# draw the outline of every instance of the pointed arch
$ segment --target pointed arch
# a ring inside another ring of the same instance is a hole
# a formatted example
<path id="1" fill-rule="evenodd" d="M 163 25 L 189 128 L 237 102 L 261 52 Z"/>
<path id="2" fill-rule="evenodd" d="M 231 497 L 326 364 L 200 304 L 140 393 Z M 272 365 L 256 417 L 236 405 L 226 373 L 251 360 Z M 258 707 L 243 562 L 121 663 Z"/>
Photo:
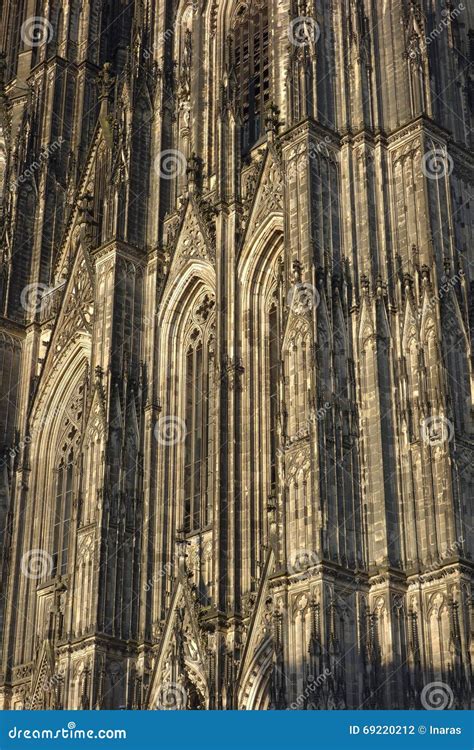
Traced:
<path id="1" fill-rule="evenodd" d="M 245 485 L 248 489 L 243 511 L 244 546 L 246 551 L 243 555 L 245 562 L 244 579 L 248 588 L 257 574 L 257 561 L 251 551 L 260 548 L 267 538 L 267 510 L 268 498 L 275 496 L 278 474 L 279 417 L 281 404 L 281 338 L 283 322 L 281 314 L 281 267 L 283 247 L 283 236 L 278 222 L 274 218 L 263 227 L 253 243 L 245 246 L 238 264 L 239 293 L 237 294 L 239 327 L 242 331 L 242 348 L 241 352 L 244 369 L 242 396 L 242 468 Z"/>
<path id="2" fill-rule="evenodd" d="M 43 514 L 39 525 L 41 536 L 39 547 L 51 555 L 51 567 L 45 572 L 52 577 L 66 574 L 71 554 L 70 528 L 72 517 L 73 499 L 77 489 L 78 474 L 77 470 L 81 463 L 85 395 L 85 379 L 88 361 L 81 346 L 75 346 L 66 359 L 63 367 L 51 378 L 33 415 L 30 424 L 32 464 L 35 468 L 32 478 L 32 489 L 36 496 L 44 497 Z"/>
<path id="3" fill-rule="evenodd" d="M 166 562 L 175 560 L 177 533 L 182 531 L 194 542 L 202 535 L 202 544 L 196 545 L 198 578 L 194 579 L 200 593 L 206 599 L 212 595 L 212 584 L 204 586 L 203 577 L 206 573 L 205 546 L 211 535 L 213 486 L 212 457 L 216 441 L 215 426 L 216 391 L 214 387 L 215 367 L 215 273 L 210 263 L 201 259 L 190 259 L 174 273 L 172 268 L 171 276 L 164 290 L 157 321 L 158 338 L 157 347 L 158 370 L 161 374 L 158 390 L 161 411 L 154 426 L 154 433 L 157 456 L 158 488 L 156 528 L 157 539 L 161 538 L 161 548 Z M 153 595 L 159 598 L 161 587 L 167 583 L 161 580 L 153 590 Z"/>
<path id="4" fill-rule="evenodd" d="M 57 367 L 51 370 L 39 387 L 29 419 L 29 460 L 31 468 L 28 486 L 24 488 L 26 513 L 22 560 L 29 554 L 26 550 L 38 550 L 41 558 L 41 569 L 34 579 L 19 574 L 18 583 L 19 595 L 25 603 L 22 636 L 23 642 L 30 642 L 33 654 L 47 638 L 60 637 L 60 632 L 52 622 L 52 598 L 34 596 L 37 586 L 61 578 L 70 588 L 72 579 L 64 577 L 73 570 L 72 562 L 74 555 L 76 536 L 72 533 L 75 502 L 77 497 L 80 478 L 81 451 L 87 370 L 89 358 L 89 339 L 84 341 L 72 344 L 63 352 Z"/>
<path id="5" fill-rule="evenodd" d="M 238 275 L 240 283 L 243 288 L 247 288 L 250 280 L 256 273 L 256 267 L 264 262 L 266 258 L 273 258 L 273 262 L 280 251 L 277 246 L 283 242 L 284 222 L 283 214 L 274 212 L 267 217 L 256 229 L 245 243 L 239 256 L 238 263 Z M 269 264 L 267 260 L 264 267 L 268 268 Z"/>
<path id="6" fill-rule="evenodd" d="M 60 437 L 60 430 L 64 411 L 78 385 L 84 378 L 91 357 L 91 339 L 89 334 L 84 333 L 78 335 L 75 341 L 61 353 L 45 380 L 40 383 L 33 408 L 30 417 L 30 432 L 33 437 L 32 448 L 35 444 L 34 437 L 41 435 L 42 442 L 46 437 L 50 446 L 57 443 Z"/>
<path id="7" fill-rule="evenodd" d="M 256 653 L 242 681 L 242 686 L 239 691 L 238 706 L 240 710 L 267 710 L 270 706 L 270 686 L 273 663 L 273 643 L 270 637 L 262 642 Z"/>
<path id="8" fill-rule="evenodd" d="M 204 670 L 205 658 L 199 625 L 196 618 L 188 583 L 179 572 L 177 578 L 163 631 L 161 636 L 159 649 L 156 658 L 147 698 L 147 709 L 161 709 L 163 701 L 159 691 L 166 685 L 174 686 L 174 693 L 178 687 L 177 698 L 180 704 L 179 708 L 197 708 L 188 704 L 197 699 L 203 708 L 209 708 L 209 688 L 208 679 Z"/>

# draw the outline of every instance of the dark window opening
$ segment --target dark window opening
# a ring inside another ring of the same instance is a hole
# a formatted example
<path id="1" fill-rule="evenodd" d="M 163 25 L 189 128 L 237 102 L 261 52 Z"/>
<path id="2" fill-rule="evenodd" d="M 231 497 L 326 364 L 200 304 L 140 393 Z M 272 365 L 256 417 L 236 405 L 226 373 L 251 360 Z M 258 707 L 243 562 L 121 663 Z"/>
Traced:
<path id="1" fill-rule="evenodd" d="M 207 496 L 208 492 L 207 481 L 209 427 L 208 398 L 209 377 L 205 370 L 202 341 L 189 349 L 186 358 L 186 429 L 184 479 L 184 529 L 187 533 L 198 530 L 207 523 Z"/>
<path id="2" fill-rule="evenodd" d="M 273 493 L 276 486 L 276 470 L 277 436 L 278 404 L 279 352 L 278 314 L 276 308 L 272 307 L 269 316 L 269 372 L 270 418 L 270 446 L 271 488 Z"/>
<path id="3" fill-rule="evenodd" d="M 270 101 L 269 31 L 268 26 L 268 10 L 265 5 L 261 10 L 250 10 L 239 15 L 233 31 L 233 62 L 237 83 L 237 93 L 242 115 L 242 149 L 245 154 L 260 138 L 263 132 L 265 111 Z"/>
<path id="4" fill-rule="evenodd" d="M 73 479 L 73 458 L 72 452 L 66 461 L 62 461 L 59 467 L 57 477 L 55 511 L 53 533 L 53 552 L 52 556 L 53 562 L 52 576 L 61 575 L 65 575 L 67 571 L 69 539 L 69 534 L 72 505 Z"/>

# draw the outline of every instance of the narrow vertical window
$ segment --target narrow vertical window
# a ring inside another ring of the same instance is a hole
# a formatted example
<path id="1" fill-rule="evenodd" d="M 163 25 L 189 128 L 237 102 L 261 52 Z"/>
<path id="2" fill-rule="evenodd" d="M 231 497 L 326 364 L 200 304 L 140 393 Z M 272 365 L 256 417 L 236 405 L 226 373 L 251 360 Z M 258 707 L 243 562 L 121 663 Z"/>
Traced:
<path id="1" fill-rule="evenodd" d="M 73 480 L 73 457 L 71 452 L 67 460 L 63 459 L 58 470 L 57 477 L 55 511 L 53 531 L 53 566 L 52 575 L 64 575 L 67 571 L 69 540 L 69 532 L 72 504 Z"/>
<path id="2" fill-rule="evenodd" d="M 69 532 L 71 515 L 73 483 L 73 472 L 72 455 L 66 470 L 66 482 L 64 502 L 64 507 L 62 523 L 62 543 L 60 565 L 61 576 L 67 572 L 67 568 L 69 544 Z"/>
<path id="3" fill-rule="evenodd" d="M 190 532 L 199 530 L 206 521 L 207 473 L 208 447 L 208 379 L 205 369 L 203 344 L 201 340 L 190 347 L 186 356 L 186 427 L 184 481 L 184 531 Z"/>
<path id="4" fill-rule="evenodd" d="M 192 486 L 193 446 L 193 435 L 192 431 L 193 411 L 193 365 L 194 353 L 191 347 L 187 354 L 186 361 L 186 393 L 185 418 L 187 429 L 185 443 L 184 492 L 184 527 L 185 531 L 189 531 L 191 527 L 191 508 Z"/>
<path id="5" fill-rule="evenodd" d="M 58 468 L 57 479 L 57 483 L 54 521 L 53 536 L 53 575 L 57 575 L 58 567 L 59 551 L 61 528 L 62 504 L 64 477 L 64 466 L 62 465 Z"/>
<path id="6" fill-rule="evenodd" d="M 203 425 L 202 414 L 202 408 L 203 402 L 202 395 L 203 391 L 202 374 L 202 343 L 196 347 L 195 353 L 194 374 L 194 417 L 193 421 L 194 443 L 194 455 L 193 459 L 194 467 L 193 490 L 192 515 L 192 526 L 193 530 L 199 529 L 201 524 L 201 482 L 203 466 L 202 425 Z"/>
<path id="7" fill-rule="evenodd" d="M 232 38 L 233 50 L 233 65 L 237 82 L 237 94 L 242 116 L 242 149 L 245 154 L 259 139 L 263 131 L 265 110 L 270 100 L 269 28 L 268 23 L 268 11 L 267 4 L 262 4 L 262 8 L 241 8 L 237 14 Z"/>
<path id="8" fill-rule="evenodd" d="M 278 399 L 278 380 L 279 358 L 279 345 L 278 314 L 275 306 L 271 308 L 269 316 L 269 380 L 270 402 L 270 450 L 271 472 L 271 485 L 272 493 L 276 486 L 276 461 L 277 439 Z"/>

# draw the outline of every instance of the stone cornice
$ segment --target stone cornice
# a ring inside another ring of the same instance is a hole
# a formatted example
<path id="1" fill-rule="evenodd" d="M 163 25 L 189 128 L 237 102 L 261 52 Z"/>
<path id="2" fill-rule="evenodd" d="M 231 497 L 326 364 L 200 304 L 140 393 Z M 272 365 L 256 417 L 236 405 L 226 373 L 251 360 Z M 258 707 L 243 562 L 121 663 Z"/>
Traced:
<path id="1" fill-rule="evenodd" d="M 23 340 L 26 338 L 26 328 L 25 326 L 10 319 L 2 316 L 0 316 L 0 331 L 4 331 L 16 338 Z"/>
<path id="2" fill-rule="evenodd" d="M 464 576 L 468 578 L 472 578 L 474 571 L 474 565 L 471 561 L 463 560 L 448 563 L 434 570 L 407 575 L 407 582 L 410 587 L 418 583 L 430 583 L 438 581 L 441 581 L 454 575 Z"/>
<path id="3" fill-rule="evenodd" d="M 302 139 L 312 136 L 316 136 L 319 140 L 323 140 L 329 137 L 331 146 L 339 148 L 341 144 L 341 140 L 338 133 L 318 123 L 311 119 L 307 119 L 302 122 L 295 124 L 282 133 L 277 139 L 285 150 Z"/>
<path id="4" fill-rule="evenodd" d="M 143 267 L 147 266 L 147 257 L 143 251 L 123 241 L 115 239 L 107 241 L 106 243 L 95 248 L 90 251 L 91 257 L 97 262 L 110 255 L 116 254 L 115 255 L 135 263 L 137 263 Z"/>
<path id="5" fill-rule="evenodd" d="M 123 640 L 112 635 L 92 633 L 93 634 L 86 634 L 72 638 L 57 644 L 57 649 L 58 655 L 69 653 L 75 653 L 93 647 L 106 649 L 109 652 L 115 649 L 118 654 L 136 654 L 139 643 L 134 640 Z"/>
<path id="6" fill-rule="evenodd" d="M 385 585 L 396 586 L 406 586 L 406 576 L 404 572 L 397 568 L 385 567 L 378 568 L 370 569 L 369 582 L 371 588 Z"/>
<path id="7" fill-rule="evenodd" d="M 291 586 L 302 581 L 330 580 L 332 582 L 338 582 L 343 581 L 355 585 L 367 586 L 368 582 L 367 572 L 362 570 L 352 570 L 341 566 L 336 563 L 328 561 L 324 561 L 294 574 L 288 574 L 285 570 L 279 570 L 272 574 L 270 578 L 270 586 L 272 589 L 277 587 L 284 583 Z"/>

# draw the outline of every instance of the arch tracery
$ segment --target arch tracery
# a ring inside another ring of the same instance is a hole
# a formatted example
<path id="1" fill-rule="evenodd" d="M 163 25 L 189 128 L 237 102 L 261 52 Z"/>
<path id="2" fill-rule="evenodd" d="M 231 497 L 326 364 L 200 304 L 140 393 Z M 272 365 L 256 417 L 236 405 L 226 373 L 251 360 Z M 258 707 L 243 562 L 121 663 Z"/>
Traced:
<path id="1" fill-rule="evenodd" d="M 188 562 L 192 561 L 193 579 L 197 594 L 202 602 L 207 602 L 212 592 L 212 583 L 207 549 L 212 537 L 212 483 L 211 458 L 213 454 L 215 409 L 215 311 L 214 272 L 207 262 L 193 259 L 172 278 L 165 289 L 159 317 L 159 356 L 163 375 L 160 385 L 159 397 L 162 409 L 154 431 L 158 441 L 158 461 L 168 479 L 161 491 L 164 501 L 173 509 L 167 546 L 170 559 L 175 560 L 175 543 L 178 532 L 188 536 Z M 173 439 L 167 439 L 165 432 L 166 424 L 175 430 Z"/>

